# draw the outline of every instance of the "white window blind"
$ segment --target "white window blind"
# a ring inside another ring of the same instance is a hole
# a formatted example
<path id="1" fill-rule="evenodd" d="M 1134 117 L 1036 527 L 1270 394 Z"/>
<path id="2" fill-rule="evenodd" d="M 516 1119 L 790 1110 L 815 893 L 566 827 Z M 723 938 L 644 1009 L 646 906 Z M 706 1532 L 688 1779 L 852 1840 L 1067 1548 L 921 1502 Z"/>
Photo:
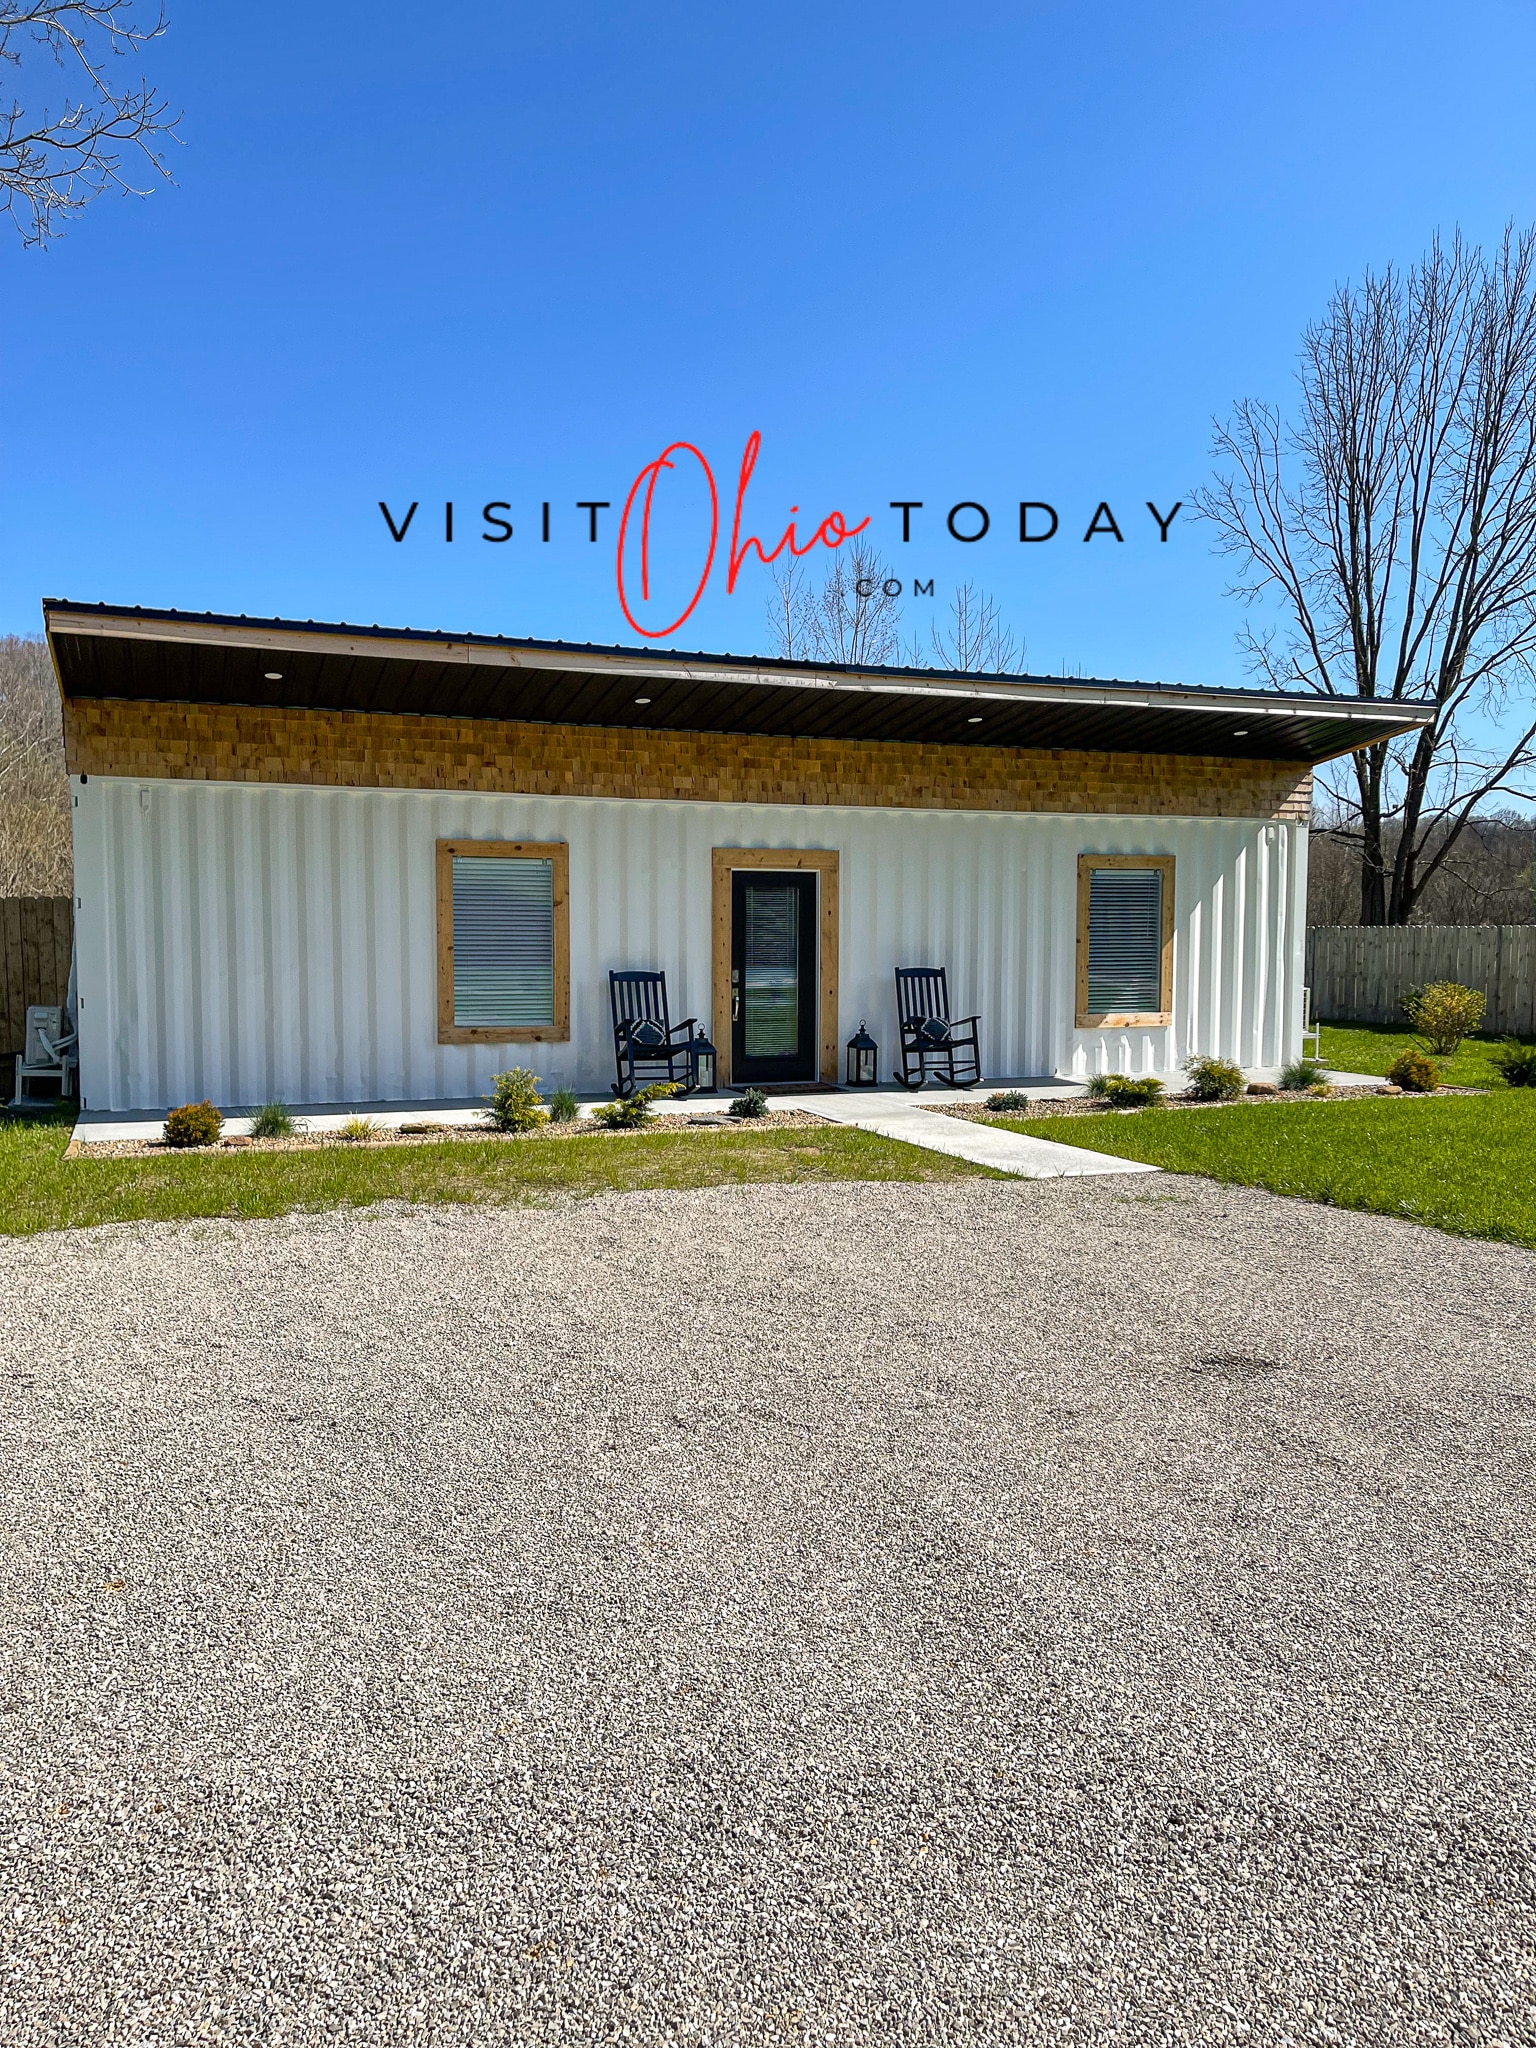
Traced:
<path id="1" fill-rule="evenodd" d="M 554 1024 L 554 867 L 551 859 L 453 856 L 452 865 L 453 951 L 453 1013 L 456 1026 L 514 1027 Z"/>
<path id="2" fill-rule="evenodd" d="M 1093 869 L 1090 874 L 1088 968 L 1088 1009 L 1093 1015 L 1160 1012 L 1164 872 L 1161 868 Z"/>

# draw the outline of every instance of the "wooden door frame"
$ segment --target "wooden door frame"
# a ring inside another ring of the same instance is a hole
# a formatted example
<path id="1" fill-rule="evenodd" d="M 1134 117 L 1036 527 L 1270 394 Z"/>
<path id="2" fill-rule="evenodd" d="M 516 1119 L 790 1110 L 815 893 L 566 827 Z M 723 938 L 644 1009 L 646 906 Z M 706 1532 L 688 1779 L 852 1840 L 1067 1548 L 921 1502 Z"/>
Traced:
<path id="1" fill-rule="evenodd" d="M 820 1083 L 836 1086 L 839 1072 L 839 924 L 840 856 L 836 850 L 715 847 L 712 851 L 713 940 L 712 1033 L 717 1052 L 717 1073 L 722 1084 L 731 1081 L 731 985 L 732 875 L 739 870 L 792 872 L 810 870 L 819 874 L 818 1061 Z"/>

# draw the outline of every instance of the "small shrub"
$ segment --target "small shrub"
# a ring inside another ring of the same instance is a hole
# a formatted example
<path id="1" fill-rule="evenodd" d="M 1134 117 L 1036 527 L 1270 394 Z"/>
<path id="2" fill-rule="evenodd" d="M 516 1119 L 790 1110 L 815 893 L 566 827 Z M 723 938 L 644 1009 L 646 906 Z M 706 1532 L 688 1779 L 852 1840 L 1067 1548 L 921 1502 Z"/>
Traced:
<path id="1" fill-rule="evenodd" d="M 1030 1098 L 1021 1090 L 1006 1090 L 993 1093 L 986 1098 L 985 1107 L 988 1111 L 999 1112 L 1025 1112 L 1031 1108 Z"/>
<path id="2" fill-rule="evenodd" d="M 545 1119 L 545 1112 L 538 1095 L 539 1079 L 530 1069 L 515 1067 L 492 1078 L 492 1092 L 488 1098 L 487 1121 L 497 1130 L 510 1133 L 526 1132 L 537 1128 Z"/>
<path id="3" fill-rule="evenodd" d="M 1324 1062 L 1314 1057 L 1303 1057 L 1291 1063 L 1282 1070 L 1279 1083 L 1281 1089 L 1290 1092 L 1307 1091 L 1327 1085 L 1327 1069 Z"/>
<path id="4" fill-rule="evenodd" d="M 304 1129 L 303 1120 L 295 1118 L 287 1106 L 278 1100 L 264 1105 L 252 1120 L 251 1137 L 270 1139 L 292 1137 Z"/>
<path id="5" fill-rule="evenodd" d="M 761 1088 L 749 1087 L 731 1102 L 728 1113 L 731 1117 L 739 1119 L 752 1119 L 768 1114 L 768 1100 Z"/>
<path id="6" fill-rule="evenodd" d="M 1444 1058 L 1454 1055 L 1464 1038 L 1479 1027 L 1486 1009 L 1486 997 L 1479 991 L 1451 982 L 1436 982 L 1410 992 L 1403 1000 L 1402 1007 L 1416 1030 L 1425 1040 L 1431 1053 Z"/>
<path id="7" fill-rule="evenodd" d="M 1088 1096 L 1111 1108 L 1138 1108 L 1157 1105 L 1164 1095 L 1164 1085 L 1161 1080 L 1151 1076 L 1137 1077 L 1115 1073 L 1095 1074 L 1087 1083 Z"/>
<path id="8" fill-rule="evenodd" d="M 677 1083 L 655 1083 L 626 1097 L 616 1097 L 610 1102 L 596 1106 L 591 1113 L 598 1123 L 611 1130 L 637 1129 L 652 1121 L 654 1101 L 680 1093 Z"/>
<path id="9" fill-rule="evenodd" d="M 337 1136 L 345 1143 L 365 1143 L 371 1140 L 376 1133 L 377 1127 L 372 1119 L 358 1115 L 352 1115 L 338 1129 Z"/>
<path id="10" fill-rule="evenodd" d="M 166 1115 L 163 1131 L 165 1145 L 180 1149 L 211 1145 L 217 1142 L 222 1132 L 224 1120 L 221 1113 L 209 1100 L 176 1107 Z"/>
<path id="11" fill-rule="evenodd" d="M 550 1123 L 563 1123 L 576 1120 L 579 1112 L 578 1098 L 574 1090 L 567 1088 L 560 1088 L 555 1090 L 547 1100 L 547 1115 Z"/>
<path id="12" fill-rule="evenodd" d="M 1184 1063 L 1187 1080 L 1186 1094 L 1194 1100 L 1211 1102 L 1232 1100 L 1243 1094 L 1245 1082 L 1242 1070 L 1235 1064 L 1215 1057 L 1193 1056 Z"/>
<path id="13" fill-rule="evenodd" d="M 1434 1062 L 1426 1053 L 1416 1047 L 1408 1047 L 1398 1054 L 1389 1067 L 1385 1077 L 1388 1082 L 1408 1092 L 1433 1093 L 1439 1084 L 1439 1074 Z"/>
<path id="14" fill-rule="evenodd" d="M 1513 1088 L 1536 1087 L 1536 1044 L 1524 1044 L 1514 1039 L 1507 1039 L 1491 1056 L 1491 1063 L 1502 1076 L 1508 1086 Z"/>

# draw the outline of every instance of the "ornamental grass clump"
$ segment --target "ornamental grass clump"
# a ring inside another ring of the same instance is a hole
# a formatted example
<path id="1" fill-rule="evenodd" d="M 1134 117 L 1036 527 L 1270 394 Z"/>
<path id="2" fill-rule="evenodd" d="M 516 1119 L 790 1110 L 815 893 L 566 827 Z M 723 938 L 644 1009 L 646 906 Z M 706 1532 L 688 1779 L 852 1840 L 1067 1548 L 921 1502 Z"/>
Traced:
<path id="1" fill-rule="evenodd" d="M 1385 1079 L 1391 1084 L 1407 1092 L 1418 1093 L 1433 1093 L 1439 1085 L 1439 1072 L 1434 1062 L 1424 1051 L 1410 1046 L 1399 1053 L 1388 1068 Z"/>
<path id="2" fill-rule="evenodd" d="M 1204 1102 L 1220 1102 L 1234 1100 L 1243 1093 L 1246 1085 L 1242 1071 L 1236 1064 L 1212 1056 L 1193 1056 L 1184 1063 L 1187 1082 L 1185 1093 L 1191 1099 Z"/>
<path id="3" fill-rule="evenodd" d="M 728 1114 L 735 1119 L 753 1119 L 768 1114 L 768 1098 L 762 1089 L 750 1086 L 730 1104 Z"/>
<path id="4" fill-rule="evenodd" d="M 378 1128 L 373 1119 L 358 1115 L 352 1115 L 338 1128 L 337 1135 L 341 1141 L 354 1144 L 367 1143 L 375 1136 Z"/>
<path id="5" fill-rule="evenodd" d="M 1092 1075 L 1087 1085 L 1087 1095 L 1110 1109 L 1137 1109 L 1156 1105 L 1162 1100 L 1165 1090 L 1162 1080 L 1151 1076 L 1138 1077 L 1115 1073 Z"/>
<path id="6" fill-rule="evenodd" d="M 1279 1081 L 1280 1088 L 1287 1092 L 1300 1092 L 1325 1087 L 1327 1083 L 1327 1067 L 1321 1060 L 1313 1057 L 1304 1057 L 1293 1062 L 1282 1070 Z"/>
<path id="7" fill-rule="evenodd" d="M 555 1090 L 547 1100 L 546 1106 L 548 1119 L 551 1124 L 567 1123 L 577 1119 L 579 1112 L 578 1096 L 574 1090 L 563 1087 Z"/>
<path id="8" fill-rule="evenodd" d="M 539 1077 L 527 1068 L 515 1067 L 493 1077 L 486 1116 L 492 1127 L 504 1133 L 525 1133 L 538 1128 L 546 1119 L 546 1112 L 539 1098 Z"/>
<path id="9" fill-rule="evenodd" d="M 1486 1011 L 1486 996 L 1481 992 L 1453 982 L 1442 981 L 1409 991 L 1401 1006 L 1415 1029 L 1424 1039 L 1431 1053 L 1443 1059 L 1453 1056 L 1464 1038 L 1477 1029 Z"/>
<path id="10" fill-rule="evenodd" d="M 292 1137 L 300 1133 L 304 1127 L 303 1120 L 295 1118 L 286 1104 L 275 1100 L 262 1106 L 252 1121 L 250 1136 L 260 1139 L 276 1139 Z"/>
<path id="11" fill-rule="evenodd" d="M 616 1097 L 613 1101 L 595 1106 L 591 1114 L 596 1122 L 611 1130 L 626 1130 L 640 1128 L 654 1120 L 653 1102 L 680 1093 L 677 1083 L 664 1082 L 653 1084 L 626 1097 Z"/>
<path id="12" fill-rule="evenodd" d="M 1508 1087 L 1515 1088 L 1536 1087 L 1536 1044 L 1526 1044 L 1510 1037 L 1491 1056 L 1491 1064 L 1501 1075 Z"/>
<path id="13" fill-rule="evenodd" d="M 167 1114 L 163 1129 L 163 1140 L 167 1146 L 180 1149 L 208 1146 L 217 1143 L 222 1132 L 224 1120 L 220 1111 L 208 1100 L 176 1107 Z"/>

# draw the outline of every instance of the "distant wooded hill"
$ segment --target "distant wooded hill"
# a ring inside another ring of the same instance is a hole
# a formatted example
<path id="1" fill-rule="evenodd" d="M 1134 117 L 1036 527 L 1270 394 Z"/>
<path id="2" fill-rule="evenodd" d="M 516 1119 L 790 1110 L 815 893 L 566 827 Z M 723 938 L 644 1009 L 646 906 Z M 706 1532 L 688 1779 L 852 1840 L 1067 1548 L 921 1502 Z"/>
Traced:
<path id="1" fill-rule="evenodd" d="M 1536 923 L 1536 818 L 1508 809 L 1475 819 L 1465 830 L 1430 883 L 1414 913 L 1413 924 L 1463 925 Z M 1326 820 L 1314 821 L 1309 860 L 1308 923 L 1313 926 L 1353 926 L 1360 922 L 1359 848 L 1343 837 L 1334 837 Z M 1397 843 L 1389 830 L 1386 839 L 1386 857 L 1390 863 Z M 1432 855 L 1437 841 L 1430 839 L 1426 850 Z"/>
<path id="2" fill-rule="evenodd" d="M 69 806 L 58 690 L 45 642 L 40 638 L 0 637 L 0 897 L 68 897 L 73 890 Z"/>

